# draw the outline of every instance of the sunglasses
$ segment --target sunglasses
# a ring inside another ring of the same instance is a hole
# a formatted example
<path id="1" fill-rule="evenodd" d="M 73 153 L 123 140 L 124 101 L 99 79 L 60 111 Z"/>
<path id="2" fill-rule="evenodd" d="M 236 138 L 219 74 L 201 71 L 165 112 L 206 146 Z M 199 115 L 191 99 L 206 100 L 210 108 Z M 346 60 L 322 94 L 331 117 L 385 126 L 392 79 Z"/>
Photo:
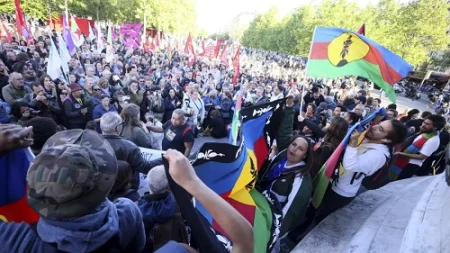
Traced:
<path id="1" fill-rule="evenodd" d="M 102 89 L 92 89 L 95 91 L 100 91 Z"/>

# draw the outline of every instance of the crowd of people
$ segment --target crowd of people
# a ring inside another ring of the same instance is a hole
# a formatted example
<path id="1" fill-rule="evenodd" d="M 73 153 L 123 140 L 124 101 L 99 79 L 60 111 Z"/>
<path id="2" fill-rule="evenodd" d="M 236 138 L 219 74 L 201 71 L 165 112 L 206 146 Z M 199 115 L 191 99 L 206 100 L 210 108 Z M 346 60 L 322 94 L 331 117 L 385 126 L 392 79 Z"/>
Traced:
<path id="1" fill-rule="evenodd" d="M 354 131 L 341 162 L 345 172 L 331 183 L 318 210 L 312 207 L 313 183 L 321 168 L 341 142 L 350 128 L 379 109 L 382 101 L 369 95 L 368 83 L 357 82 L 352 76 L 329 80 L 305 79 L 302 59 L 254 49 L 242 48 L 241 70 L 237 83 L 233 84 L 233 69 L 214 59 L 199 57 L 191 67 L 188 56 L 177 50 L 152 52 L 126 47 L 117 40 L 113 60 L 107 63 L 105 51 L 99 52 L 88 38 L 69 62 L 69 72 L 54 80 L 46 73 L 51 41 L 57 42 L 56 32 L 36 36 L 34 44 L 22 40 L 2 41 L 0 59 L 0 160 L 5 167 L 1 171 L 15 170 L 18 163 L 11 158 L 19 150 L 30 147 L 36 157 L 21 180 L 27 188 L 28 205 L 39 215 L 32 225 L 0 221 L 0 240 L 6 252 L 108 252 L 111 248 L 121 252 L 195 252 L 176 201 L 171 193 L 161 158 L 149 161 L 143 157 L 140 148 L 164 150 L 171 177 L 210 212 L 233 243 L 233 252 L 253 252 L 253 232 L 249 223 L 232 207 L 199 180 L 189 162 L 196 137 L 209 136 L 220 139 L 227 137 L 238 99 L 242 99 L 242 107 L 248 107 L 282 99 L 286 101 L 276 140 L 271 150 L 270 163 L 260 171 L 257 187 L 275 193 L 283 214 L 277 252 L 288 252 L 313 227 L 330 214 L 348 204 L 361 192 L 363 180 L 387 167 L 395 172 L 392 181 L 440 173 L 444 168 L 442 156 L 450 140 L 446 120 L 442 116 L 413 109 L 405 113 L 397 112 L 396 104 L 391 104 L 366 132 Z M 138 191 L 140 173 L 147 175 L 148 192 L 142 196 Z"/>

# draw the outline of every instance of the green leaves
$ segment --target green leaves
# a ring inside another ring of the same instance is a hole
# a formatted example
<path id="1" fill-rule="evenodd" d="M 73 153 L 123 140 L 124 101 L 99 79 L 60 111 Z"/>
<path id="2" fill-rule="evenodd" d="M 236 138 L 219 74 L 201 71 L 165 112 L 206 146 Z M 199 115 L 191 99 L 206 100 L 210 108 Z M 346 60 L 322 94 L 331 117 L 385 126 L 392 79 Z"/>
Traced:
<path id="1" fill-rule="evenodd" d="M 448 49 L 448 42 L 450 38 L 447 32 L 449 21 L 448 11 L 450 4 L 445 0 L 417 0 L 401 5 L 395 0 L 380 0 L 379 5 L 370 5 L 363 8 L 353 1 L 341 0 L 324 0 L 318 5 L 305 5 L 298 8 L 281 21 L 279 21 L 276 10 L 272 9 L 257 16 L 252 22 L 242 37 L 242 43 L 246 46 L 271 50 L 308 57 L 314 26 L 327 26 L 344 28 L 355 31 L 364 23 L 366 24 L 366 35 L 407 60 L 410 64 L 417 66 L 430 60 L 430 52 Z"/>
<path id="2" fill-rule="evenodd" d="M 144 13 L 147 17 L 147 27 L 151 27 L 161 30 L 186 34 L 190 32 L 197 33 L 197 18 L 194 0 L 98 0 L 68 0 L 68 7 L 70 14 L 80 17 L 92 18 L 101 21 L 110 21 L 116 24 L 129 23 L 144 23 Z M 24 12 L 27 17 L 35 17 L 43 19 L 48 19 L 49 11 L 55 16 L 59 16 L 65 11 L 64 6 L 64 0 L 21 0 L 21 5 Z M 14 14 L 15 9 L 13 0 L 0 0 L 0 13 L 5 13 Z"/>

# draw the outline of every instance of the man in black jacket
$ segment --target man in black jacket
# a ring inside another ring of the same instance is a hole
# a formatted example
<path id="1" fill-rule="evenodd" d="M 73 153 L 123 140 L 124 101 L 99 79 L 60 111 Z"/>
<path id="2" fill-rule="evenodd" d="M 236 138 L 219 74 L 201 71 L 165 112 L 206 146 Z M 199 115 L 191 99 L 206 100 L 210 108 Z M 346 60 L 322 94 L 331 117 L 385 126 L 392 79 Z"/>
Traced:
<path id="1" fill-rule="evenodd" d="M 40 83 L 35 82 L 31 85 L 32 91 L 33 89 L 34 96 L 33 100 L 28 105 L 35 110 L 39 111 L 38 116 L 43 117 L 47 117 L 53 119 L 57 124 L 59 118 L 61 115 L 62 111 L 57 102 L 56 97 L 53 96 L 45 91 L 43 87 Z"/>
<path id="2" fill-rule="evenodd" d="M 163 163 L 161 158 L 152 161 L 148 161 L 143 157 L 139 147 L 132 142 L 125 139 L 119 136 L 122 126 L 122 120 L 119 114 L 112 112 L 108 112 L 101 117 L 100 122 L 100 127 L 102 131 L 103 136 L 109 143 L 112 147 L 118 160 L 125 161 L 129 163 L 133 171 L 133 174 L 131 182 L 131 188 L 137 190 L 138 190 L 139 186 L 139 172 L 146 175 L 152 168 Z"/>
<path id="3" fill-rule="evenodd" d="M 306 112 L 306 105 L 311 104 L 309 103 L 314 103 L 317 107 L 320 103 L 325 102 L 325 100 L 324 96 L 320 94 L 319 89 L 317 86 L 314 86 L 311 90 L 311 91 L 307 93 L 304 97 L 304 105 L 305 105 L 302 109 L 303 112 Z"/>

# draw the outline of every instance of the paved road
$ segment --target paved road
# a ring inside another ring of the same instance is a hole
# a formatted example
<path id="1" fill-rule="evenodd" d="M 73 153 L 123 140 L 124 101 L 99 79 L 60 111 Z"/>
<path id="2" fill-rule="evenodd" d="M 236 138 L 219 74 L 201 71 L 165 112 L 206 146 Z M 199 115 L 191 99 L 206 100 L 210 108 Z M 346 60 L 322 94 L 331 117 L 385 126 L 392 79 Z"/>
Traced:
<path id="1" fill-rule="evenodd" d="M 412 101 L 412 99 L 404 97 L 404 95 L 402 94 L 397 94 L 397 110 L 400 114 L 401 113 L 406 109 L 410 110 L 411 109 L 417 109 L 422 112 L 423 111 L 432 111 L 431 109 L 427 107 L 428 101 L 428 94 L 423 93 L 421 99 Z M 387 97 L 381 98 L 382 100 L 382 106 L 386 106 L 392 103 Z M 370 92 L 372 97 L 377 98 L 381 97 L 379 96 L 380 92 L 377 90 L 373 90 L 371 91 Z"/>

